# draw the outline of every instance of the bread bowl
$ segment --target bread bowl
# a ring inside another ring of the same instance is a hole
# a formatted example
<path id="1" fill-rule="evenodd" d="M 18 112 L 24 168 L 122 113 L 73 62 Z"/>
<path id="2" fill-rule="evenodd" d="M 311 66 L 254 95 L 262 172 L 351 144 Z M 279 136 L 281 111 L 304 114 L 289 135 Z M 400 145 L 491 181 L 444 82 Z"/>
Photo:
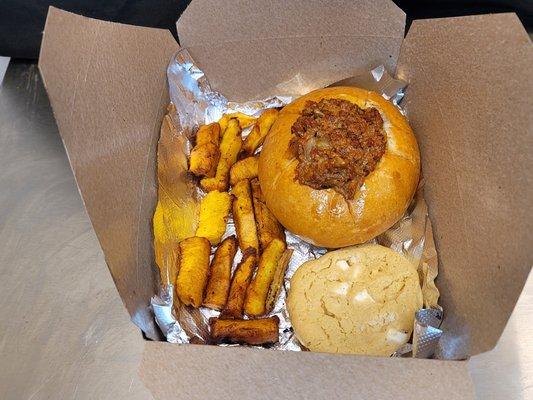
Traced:
<path id="1" fill-rule="evenodd" d="M 366 242 L 385 231 L 401 218 L 409 205 L 418 185 L 420 170 L 420 156 L 417 142 L 413 132 L 406 119 L 394 105 L 377 93 L 353 87 L 332 87 L 313 91 L 297 99 L 283 108 L 265 140 L 259 159 L 258 175 L 267 206 L 281 223 L 286 228 L 312 244 L 329 248 L 338 248 Z M 321 153 L 329 152 L 325 159 Z M 378 130 L 384 136 L 381 141 Z M 344 154 L 346 148 L 351 149 Z"/>

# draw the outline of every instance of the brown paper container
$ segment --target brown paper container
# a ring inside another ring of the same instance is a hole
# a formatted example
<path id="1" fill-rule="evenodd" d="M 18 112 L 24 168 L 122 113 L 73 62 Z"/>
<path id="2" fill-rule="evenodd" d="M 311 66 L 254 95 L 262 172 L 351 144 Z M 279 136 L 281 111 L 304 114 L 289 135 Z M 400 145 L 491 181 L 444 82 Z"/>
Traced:
<path id="1" fill-rule="evenodd" d="M 533 52 L 529 38 L 515 15 L 507 14 L 415 21 L 404 40 L 405 14 L 390 1 L 247 1 L 194 0 L 177 23 L 180 40 L 204 69 L 215 89 L 237 101 L 297 90 L 302 93 L 334 82 L 382 63 L 410 83 L 404 103 L 421 148 L 427 200 L 440 261 L 438 283 L 445 314 L 443 326 L 451 339 L 470 337 L 470 347 L 461 339 L 454 358 L 490 350 L 499 338 L 533 263 L 532 182 Z M 45 29 L 39 65 L 76 180 L 119 293 L 132 319 L 152 339 L 159 336 L 147 307 L 158 286 L 151 245 L 150 221 L 156 199 L 155 150 L 161 121 L 167 102 L 165 67 L 178 46 L 168 31 L 95 21 L 51 7 Z M 140 373 L 156 399 L 179 398 L 321 398 L 332 396 L 339 399 L 369 398 L 462 399 L 474 396 L 465 361 L 442 361 L 344 356 L 147 342 Z"/>

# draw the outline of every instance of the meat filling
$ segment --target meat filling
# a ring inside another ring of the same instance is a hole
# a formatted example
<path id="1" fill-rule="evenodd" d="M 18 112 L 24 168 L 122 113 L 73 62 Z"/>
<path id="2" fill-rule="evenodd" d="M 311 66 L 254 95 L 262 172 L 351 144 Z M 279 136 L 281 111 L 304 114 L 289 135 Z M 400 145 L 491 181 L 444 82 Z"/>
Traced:
<path id="1" fill-rule="evenodd" d="M 345 100 L 337 99 L 323 99 L 319 102 L 308 101 L 303 111 L 291 128 L 293 136 L 290 143 L 290 147 L 299 162 L 296 169 L 296 178 L 298 182 L 316 189 L 323 189 L 332 188 L 341 194 L 347 199 L 353 199 L 357 191 L 363 183 L 366 176 L 373 171 L 386 150 L 386 138 L 383 128 L 383 121 L 379 112 L 376 108 L 361 109 L 357 105 Z"/>

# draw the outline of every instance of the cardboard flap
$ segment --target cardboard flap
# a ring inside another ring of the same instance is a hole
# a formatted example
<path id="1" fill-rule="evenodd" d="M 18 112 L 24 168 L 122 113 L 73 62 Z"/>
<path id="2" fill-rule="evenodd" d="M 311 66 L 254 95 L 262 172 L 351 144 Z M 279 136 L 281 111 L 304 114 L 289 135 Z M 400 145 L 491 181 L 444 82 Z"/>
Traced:
<path id="1" fill-rule="evenodd" d="M 39 65 L 59 129 L 86 208 L 105 255 L 106 260 L 119 292 L 133 320 L 149 334 L 154 333 L 152 317 L 145 314 L 149 299 L 156 289 L 155 274 L 152 268 L 151 237 L 149 221 L 155 202 L 155 153 L 160 124 L 168 100 L 165 67 L 178 46 L 169 31 L 131 26 L 90 19 L 51 7 L 48 12 Z"/>
<path id="2" fill-rule="evenodd" d="M 275 351 L 237 347 L 224 347 L 193 345 L 178 345 L 152 342 L 146 344 L 140 369 L 141 378 L 156 400 L 169 400 L 177 397 L 187 399 L 290 399 L 392 399 L 425 399 L 462 400 L 474 398 L 473 386 L 468 373 L 467 362 L 411 359 L 358 357 L 305 352 Z"/>
<path id="3" fill-rule="evenodd" d="M 177 26 L 180 45 L 185 46 L 207 75 L 213 87 L 231 99 L 241 101 L 282 94 L 303 94 L 315 88 L 322 87 L 380 64 L 394 70 L 400 46 L 404 36 L 405 14 L 390 0 L 338 0 L 334 1 L 302 0 L 291 1 L 275 0 L 266 3 L 260 0 L 244 1 L 193 0 L 178 21 Z"/>
<path id="4" fill-rule="evenodd" d="M 397 74 L 410 82 L 404 104 L 410 121 L 419 140 L 426 183 L 426 197 L 433 223 L 440 262 L 438 283 L 445 312 L 445 329 L 457 335 L 459 326 L 466 321 L 471 337 L 471 355 L 493 348 L 501 334 L 524 284 L 533 263 L 533 173 L 533 46 L 515 14 L 501 14 L 414 21 L 403 44 Z"/>

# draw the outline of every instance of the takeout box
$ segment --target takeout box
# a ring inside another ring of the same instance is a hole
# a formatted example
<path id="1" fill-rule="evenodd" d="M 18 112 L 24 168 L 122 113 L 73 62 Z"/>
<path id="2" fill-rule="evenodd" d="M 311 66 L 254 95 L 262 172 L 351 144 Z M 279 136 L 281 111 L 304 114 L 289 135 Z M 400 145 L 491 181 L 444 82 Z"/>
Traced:
<path id="1" fill-rule="evenodd" d="M 527 34 L 515 14 L 486 15 L 414 21 L 404 39 L 405 13 L 390 1 L 234 1 L 194 0 L 177 22 L 179 38 L 208 76 L 212 86 L 232 100 L 249 100 L 275 94 L 304 93 L 383 64 L 409 83 L 403 105 L 420 144 L 427 200 L 439 256 L 438 285 L 444 310 L 444 340 L 456 342 L 447 358 L 460 359 L 492 349 L 500 337 L 533 263 L 531 204 L 533 197 L 531 137 L 533 84 L 533 50 Z M 156 399 L 185 398 L 339 398 L 430 398 L 465 399 L 474 395 L 465 360 L 452 361 L 364 357 L 195 345 L 174 345 L 162 341 L 149 310 L 149 299 L 159 290 L 152 246 L 151 219 L 156 201 L 156 151 L 160 125 L 168 102 L 166 66 L 179 47 L 169 31 L 98 21 L 50 7 L 44 33 L 39 66 L 81 194 L 119 293 L 132 319 L 152 341 L 147 341 L 139 372 Z"/>

